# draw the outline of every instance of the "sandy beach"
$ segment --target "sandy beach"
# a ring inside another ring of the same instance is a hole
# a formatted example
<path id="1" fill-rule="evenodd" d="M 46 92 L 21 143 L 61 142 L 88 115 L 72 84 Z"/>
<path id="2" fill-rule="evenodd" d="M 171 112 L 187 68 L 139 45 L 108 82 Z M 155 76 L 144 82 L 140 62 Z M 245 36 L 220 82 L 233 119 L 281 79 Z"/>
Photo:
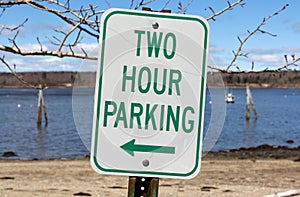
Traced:
<path id="1" fill-rule="evenodd" d="M 176 196 L 180 197 L 193 196 L 253 196 L 251 197 L 269 195 L 274 193 L 300 189 L 300 162 L 296 159 L 267 159 L 263 158 L 255 159 L 251 158 L 245 159 L 240 159 L 236 157 L 225 158 L 221 156 L 210 156 L 203 159 L 202 164 L 201 171 L 197 177 L 191 180 L 169 179 L 160 179 L 159 184 L 159 196 L 163 197 Z M 128 177 L 100 175 L 94 172 L 91 168 L 89 163 L 89 159 L 61 159 L 57 160 L 0 160 L 0 197 L 22 197 L 45 196 L 54 197 L 77 196 L 127 196 L 127 191 Z"/>

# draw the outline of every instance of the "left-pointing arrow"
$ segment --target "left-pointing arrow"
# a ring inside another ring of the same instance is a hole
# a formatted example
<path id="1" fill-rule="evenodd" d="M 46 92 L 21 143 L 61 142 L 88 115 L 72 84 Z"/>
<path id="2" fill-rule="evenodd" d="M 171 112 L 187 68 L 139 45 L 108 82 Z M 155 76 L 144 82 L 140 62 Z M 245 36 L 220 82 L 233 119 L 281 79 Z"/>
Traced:
<path id="1" fill-rule="evenodd" d="M 120 146 L 120 148 L 121 148 L 131 155 L 134 156 L 134 152 L 149 152 L 158 153 L 171 154 L 175 154 L 175 147 L 162 146 L 150 145 L 141 145 L 135 144 L 135 139 L 132 140 Z"/>

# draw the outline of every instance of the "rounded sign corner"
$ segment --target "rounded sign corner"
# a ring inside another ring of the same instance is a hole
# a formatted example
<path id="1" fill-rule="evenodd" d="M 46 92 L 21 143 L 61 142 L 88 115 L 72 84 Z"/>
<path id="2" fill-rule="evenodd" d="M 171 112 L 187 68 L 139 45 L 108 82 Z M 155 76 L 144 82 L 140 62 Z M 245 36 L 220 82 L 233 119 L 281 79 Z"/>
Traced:
<path id="1" fill-rule="evenodd" d="M 99 167 L 100 167 L 98 163 L 97 158 L 95 156 L 91 155 L 90 158 L 90 165 L 94 171 L 96 171 L 98 173 L 102 173 L 102 172 Z"/>

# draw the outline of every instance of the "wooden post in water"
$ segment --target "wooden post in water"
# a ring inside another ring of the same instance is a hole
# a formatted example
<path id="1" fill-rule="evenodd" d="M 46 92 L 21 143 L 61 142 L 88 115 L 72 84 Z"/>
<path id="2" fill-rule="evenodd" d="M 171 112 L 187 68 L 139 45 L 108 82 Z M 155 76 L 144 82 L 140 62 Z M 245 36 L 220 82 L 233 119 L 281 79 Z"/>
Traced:
<path id="1" fill-rule="evenodd" d="M 251 103 L 253 113 L 254 115 L 255 121 L 258 118 L 257 115 L 256 109 L 254 103 L 251 93 L 250 88 L 248 83 L 247 82 L 246 89 L 246 120 L 249 121 L 250 119 L 250 105 Z"/>
<path id="2" fill-rule="evenodd" d="M 43 93 L 42 86 L 43 85 L 39 84 L 38 91 L 38 106 L 37 121 L 37 125 L 40 126 L 42 122 L 42 107 Z"/>
<path id="3" fill-rule="evenodd" d="M 42 111 L 44 111 L 45 122 L 45 126 L 49 125 L 48 124 L 48 119 L 47 115 L 46 108 L 44 101 L 43 94 L 43 89 L 46 87 L 43 87 L 40 83 L 38 88 L 37 88 L 39 92 L 38 93 L 38 105 L 37 122 L 37 126 L 40 126 L 42 123 Z"/>
<path id="4" fill-rule="evenodd" d="M 250 92 L 249 85 L 247 82 L 246 89 L 246 120 L 249 121 L 250 119 L 250 96 L 248 95 L 252 94 Z"/>

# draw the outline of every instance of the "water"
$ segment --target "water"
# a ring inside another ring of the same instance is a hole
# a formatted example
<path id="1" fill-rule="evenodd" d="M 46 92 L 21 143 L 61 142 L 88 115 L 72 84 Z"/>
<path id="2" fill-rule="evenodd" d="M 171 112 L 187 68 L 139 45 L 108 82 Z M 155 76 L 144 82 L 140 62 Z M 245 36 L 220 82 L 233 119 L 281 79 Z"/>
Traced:
<path id="1" fill-rule="evenodd" d="M 76 96 L 73 102 L 75 107 L 72 112 L 72 89 L 49 89 L 44 91 L 44 95 L 49 121 L 49 125 L 36 128 L 37 98 L 37 91 L 30 89 L 0 89 L 0 157 L 5 152 L 12 151 L 18 154 L 18 158 L 36 158 L 40 159 L 61 158 L 79 158 L 89 153 L 88 149 L 90 142 L 93 107 L 92 99 L 93 97 L 93 89 L 85 89 L 76 92 Z M 245 89 L 234 89 L 233 93 L 236 99 L 234 104 L 226 104 L 226 112 L 225 123 L 216 144 L 212 148 L 213 151 L 233 149 L 243 147 L 254 147 L 263 144 L 294 147 L 300 146 L 300 110 L 298 102 L 300 99 L 300 90 L 296 89 L 252 89 L 252 94 L 258 114 L 258 121 L 252 120 L 247 123 L 245 120 Z M 211 122 L 211 98 L 208 94 L 206 101 L 205 122 L 206 132 L 210 124 L 216 124 Z M 292 140 L 295 142 L 288 145 L 287 140 Z"/>
<path id="2" fill-rule="evenodd" d="M 44 159 L 65 157 L 66 158 L 81 157 L 88 152 L 78 136 L 73 119 L 72 112 L 72 89 L 49 89 L 44 91 L 44 97 L 46 105 L 49 122 L 48 126 L 46 127 L 37 128 L 36 124 L 37 106 L 37 91 L 30 89 L 0 89 L 0 109 L 1 113 L 0 120 L 0 154 L 7 151 L 12 151 L 17 153 L 20 158 L 35 158 Z"/>
<path id="3" fill-rule="evenodd" d="M 245 121 L 245 102 L 246 98 L 245 93 L 245 89 L 234 89 L 233 92 L 236 97 L 235 104 L 227 104 L 227 108 L 225 124 L 217 144 L 214 146 L 213 150 L 225 150 L 243 147 L 255 147 L 262 144 L 267 144 L 271 145 L 295 147 L 300 146 L 300 110 L 299 105 L 300 93 L 300 89 L 253 89 L 251 90 L 258 116 L 258 120 L 254 121 L 254 117 L 250 122 Z M 294 144 L 288 144 L 286 140 L 293 140 Z"/>

